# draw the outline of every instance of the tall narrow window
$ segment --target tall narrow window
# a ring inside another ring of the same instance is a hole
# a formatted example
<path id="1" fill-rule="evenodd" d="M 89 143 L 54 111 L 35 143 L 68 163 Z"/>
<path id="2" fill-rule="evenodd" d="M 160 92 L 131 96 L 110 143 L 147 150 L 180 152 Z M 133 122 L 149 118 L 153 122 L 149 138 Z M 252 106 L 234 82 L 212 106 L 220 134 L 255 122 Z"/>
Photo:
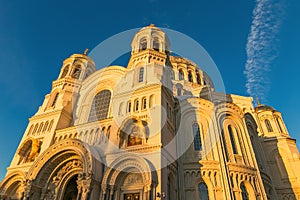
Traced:
<path id="1" fill-rule="evenodd" d="M 190 70 L 188 73 L 188 78 L 189 82 L 193 82 L 193 78 L 192 73 Z"/>
<path id="2" fill-rule="evenodd" d="M 244 184 L 245 183 L 241 183 L 240 187 L 242 194 L 242 200 L 249 200 L 249 195 Z"/>
<path id="3" fill-rule="evenodd" d="M 196 123 L 195 122 L 192 126 L 193 130 L 194 140 L 194 150 L 197 151 L 201 151 L 202 149 L 202 143 L 200 133 L 200 129 L 198 124 Z"/>
<path id="4" fill-rule="evenodd" d="M 268 132 L 273 132 L 273 129 L 271 125 L 269 120 L 267 118 L 265 121 L 265 124 L 267 128 Z"/>
<path id="5" fill-rule="evenodd" d="M 67 75 L 69 68 L 70 67 L 66 66 L 63 71 L 61 78 L 63 78 Z"/>
<path id="6" fill-rule="evenodd" d="M 78 66 L 76 66 L 72 74 L 72 78 L 79 79 L 81 73 L 81 69 L 80 65 Z"/>
<path id="7" fill-rule="evenodd" d="M 127 112 L 131 112 L 131 103 L 130 100 L 127 104 Z"/>
<path id="8" fill-rule="evenodd" d="M 182 70 L 180 68 L 179 73 L 179 80 L 184 80 L 184 74 Z"/>
<path id="9" fill-rule="evenodd" d="M 281 126 L 281 123 L 279 117 L 275 116 L 277 117 L 275 117 L 279 128 L 279 130 L 282 134 L 283 130 Z"/>
<path id="10" fill-rule="evenodd" d="M 202 183 L 198 184 L 198 200 L 209 200 L 208 188 L 206 184 L 204 182 L 200 182 Z"/>
<path id="11" fill-rule="evenodd" d="M 237 150 L 235 141 L 233 131 L 232 126 L 228 126 L 228 132 L 230 137 L 232 150 L 234 154 L 237 154 Z"/>
<path id="12" fill-rule="evenodd" d="M 159 40 L 156 36 L 153 41 L 153 49 L 157 51 L 159 51 L 160 47 L 160 45 Z"/>
<path id="13" fill-rule="evenodd" d="M 134 102 L 134 111 L 138 111 L 139 109 L 139 100 L 137 98 Z"/>
<path id="14" fill-rule="evenodd" d="M 201 79 L 199 74 L 197 72 L 197 84 L 201 85 L 199 84 L 201 84 Z"/>
<path id="15" fill-rule="evenodd" d="M 144 67 L 141 67 L 139 71 L 139 77 L 138 81 L 141 82 L 143 82 L 144 72 Z"/>
<path id="16" fill-rule="evenodd" d="M 54 107 L 57 101 L 59 94 L 60 93 L 56 93 L 54 97 L 52 102 L 51 107 Z"/>
<path id="17" fill-rule="evenodd" d="M 146 50 L 147 48 L 147 42 L 146 38 L 142 38 L 140 41 L 139 51 Z"/>
<path id="18" fill-rule="evenodd" d="M 145 96 L 142 100 L 142 109 L 146 109 L 147 107 L 147 100 Z"/>
<path id="19" fill-rule="evenodd" d="M 107 118 L 110 102 L 111 96 L 111 92 L 108 90 L 103 90 L 97 94 L 94 98 L 91 109 L 88 122 L 100 120 Z"/>

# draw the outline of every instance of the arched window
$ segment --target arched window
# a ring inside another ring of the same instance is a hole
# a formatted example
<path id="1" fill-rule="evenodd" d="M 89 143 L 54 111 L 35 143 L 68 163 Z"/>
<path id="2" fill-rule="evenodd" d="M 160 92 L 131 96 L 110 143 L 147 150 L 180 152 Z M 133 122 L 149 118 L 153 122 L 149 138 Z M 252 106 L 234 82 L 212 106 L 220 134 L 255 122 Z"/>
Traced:
<path id="1" fill-rule="evenodd" d="M 242 182 L 240 186 L 242 196 L 242 200 L 249 200 L 249 195 L 243 182 Z"/>
<path id="2" fill-rule="evenodd" d="M 201 79 L 199 74 L 197 72 L 197 84 L 201 85 L 199 84 L 201 84 Z"/>
<path id="3" fill-rule="evenodd" d="M 131 102 L 130 100 L 127 104 L 127 112 L 131 112 Z"/>
<path id="4" fill-rule="evenodd" d="M 61 78 L 64 78 L 67 74 L 69 69 L 69 65 L 65 67 L 62 73 Z"/>
<path id="5" fill-rule="evenodd" d="M 145 96 L 142 100 L 142 109 L 146 109 L 147 107 L 147 100 Z"/>
<path id="6" fill-rule="evenodd" d="M 139 51 L 146 50 L 147 48 L 147 39 L 146 38 L 142 38 L 140 41 L 139 47 Z"/>
<path id="7" fill-rule="evenodd" d="M 182 70 L 180 68 L 179 73 L 179 80 L 184 80 L 184 74 Z"/>
<path id="8" fill-rule="evenodd" d="M 38 128 L 38 133 L 42 132 L 44 124 L 43 121 L 40 125 L 39 130 Z"/>
<path id="9" fill-rule="evenodd" d="M 37 133 L 38 127 L 40 125 L 36 124 L 32 134 L 35 135 L 36 131 Z"/>
<path id="10" fill-rule="evenodd" d="M 30 135 L 32 133 L 34 126 L 35 125 L 31 125 L 27 135 Z"/>
<path id="11" fill-rule="evenodd" d="M 47 130 L 49 123 L 47 120 L 43 129 L 43 132 L 47 131 Z"/>
<path id="12" fill-rule="evenodd" d="M 228 126 L 228 131 L 231 142 L 231 144 L 232 150 L 234 154 L 237 154 L 237 150 L 235 141 L 233 131 L 232 126 Z"/>
<path id="13" fill-rule="evenodd" d="M 81 68 L 79 64 L 78 66 L 76 66 L 72 74 L 72 78 L 79 79 L 81 72 Z"/>
<path id="14" fill-rule="evenodd" d="M 159 51 L 160 49 L 160 47 L 159 38 L 155 37 L 153 41 L 153 48 L 154 50 Z"/>
<path id="15" fill-rule="evenodd" d="M 267 118 L 265 121 L 265 124 L 267 128 L 268 132 L 273 132 L 273 129 L 271 125 L 269 120 Z"/>
<path id="16" fill-rule="evenodd" d="M 198 200 L 209 200 L 208 188 L 206 184 L 204 182 L 200 182 L 202 183 L 198 184 Z"/>
<path id="17" fill-rule="evenodd" d="M 196 123 L 195 122 L 192 126 L 193 130 L 194 140 L 194 150 L 197 151 L 201 151 L 202 149 L 202 143 L 200 133 L 200 129 L 198 124 Z"/>
<path id="18" fill-rule="evenodd" d="M 276 116 L 275 119 L 276 117 L 276 121 L 278 125 L 279 129 L 279 130 L 282 134 L 283 130 L 281 126 L 281 123 L 279 117 Z"/>
<path id="19" fill-rule="evenodd" d="M 137 98 L 134 102 L 134 111 L 138 111 L 139 109 L 139 100 Z"/>
<path id="20" fill-rule="evenodd" d="M 50 124 L 48 128 L 48 130 L 49 132 L 52 128 L 54 121 L 55 120 L 51 120 Z"/>
<path id="21" fill-rule="evenodd" d="M 138 82 L 143 82 L 144 72 L 144 67 L 142 67 L 139 69 L 139 73 Z"/>
<path id="22" fill-rule="evenodd" d="M 193 82 L 193 78 L 192 73 L 190 70 L 188 73 L 188 78 L 189 82 Z"/>
<path id="23" fill-rule="evenodd" d="M 103 119 L 106 119 L 108 115 L 109 105 L 110 105 L 111 93 L 109 90 L 103 90 L 99 92 L 94 98 L 90 112 L 89 118 L 88 122 L 101 120 Z"/>
<path id="24" fill-rule="evenodd" d="M 57 101 L 59 94 L 60 93 L 56 93 L 54 97 L 52 102 L 51 107 L 54 107 Z"/>

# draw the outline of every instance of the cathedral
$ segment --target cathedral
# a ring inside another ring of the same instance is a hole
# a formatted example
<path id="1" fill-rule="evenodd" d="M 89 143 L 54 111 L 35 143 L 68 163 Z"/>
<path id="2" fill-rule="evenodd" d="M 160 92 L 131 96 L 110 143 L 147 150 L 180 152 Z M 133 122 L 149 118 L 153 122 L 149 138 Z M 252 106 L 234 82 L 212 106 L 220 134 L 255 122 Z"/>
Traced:
<path id="1" fill-rule="evenodd" d="M 86 53 L 72 55 L 63 61 L 57 80 L 53 81 L 50 93 L 46 95 L 42 104 L 31 118 L 4 178 L 0 184 L 0 200 L 7 200 L 146 200 L 216 200 L 289 200 L 300 199 L 300 156 L 294 139 L 290 137 L 280 112 L 270 106 L 259 104 L 254 107 L 253 98 L 217 92 L 211 79 L 197 64 L 183 57 L 172 55 L 170 47 L 170 42 L 166 33 L 153 25 L 140 29 L 134 36 L 131 45 L 131 55 L 127 66 L 106 66 L 97 71 L 94 62 Z"/>

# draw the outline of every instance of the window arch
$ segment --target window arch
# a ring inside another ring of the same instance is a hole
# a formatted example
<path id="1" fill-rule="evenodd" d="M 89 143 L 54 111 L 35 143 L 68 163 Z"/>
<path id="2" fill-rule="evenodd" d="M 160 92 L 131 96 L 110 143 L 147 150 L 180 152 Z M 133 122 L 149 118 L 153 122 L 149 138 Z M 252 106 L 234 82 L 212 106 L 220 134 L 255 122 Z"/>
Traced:
<path id="1" fill-rule="evenodd" d="M 139 51 L 146 50 L 147 48 L 147 40 L 145 37 L 141 39 L 140 42 L 139 47 Z"/>
<path id="2" fill-rule="evenodd" d="M 131 106 L 131 101 L 128 101 L 127 106 L 127 111 L 128 113 L 131 112 L 131 108 L 132 104 Z"/>
<path id="3" fill-rule="evenodd" d="M 62 73 L 61 78 L 64 78 L 68 73 L 69 69 L 69 65 L 67 65 L 64 69 Z"/>
<path id="4" fill-rule="evenodd" d="M 139 69 L 139 73 L 138 82 L 143 82 L 144 74 L 144 67 L 142 67 Z"/>
<path id="5" fill-rule="evenodd" d="M 37 132 L 39 124 L 36 124 L 32 134 L 35 135 L 36 131 Z"/>
<path id="6" fill-rule="evenodd" d="M 138 111 L 139 109 L 139 100 L 137 98 L 134 102 L 134 111 Z"/>
<path id="7" fill-rule="evenodd" d="M 52 102 L 51 107 L 54 107 L 57 101 L 59 94 L 60 93 L 56 93 L 54 97 Z"/>
<path id="8" fill-rule="evenodd" d="M 146 97 L 143 97 L 142 100 L 142 109 L 146 109 L 147 107 L 147 101 Z"/>
<path id="9" fill-rule="evenodd" d="M 108 115 L 109 105 L 110 105 L 111 93 L 109 90 L 103 90 L 99 92 L 94 98 L 90 112 L 88 121 L 90 122 L 99 120 L 106 119 Z"/>
<path id="10" fill-rule="evenodd" d="M 49 125 L 48 130 L 49 132 L 52 128 L 54 121 L 55 120 L 51 120 L 50 124 Z"/>
<path id="11" fill-rule="evenodd" d="M 34 126 L 35 125 L 31 125 L 27 135 L 30 135 L 32 133 Z"/>
<path id="12" fill-rule="evenodd" d="M 228 126 L 228 131 L 230 139 L 232 150 L 234 154 L 237 154 L 237 149 L 234 137 L 233 129 L 231 125 Z"/>
<path id="13" fill-rule="evenodd" d="M 179 80 L 184 80 L 184 74 L 181 68 L 179 71 Z"/>
<path id="14" fill-rule="evenodd" d="M 268 132 L 273 132 L 273 129 L 269 120 L 267 119 L 265 119 L 265 124 Z"/>
<path id="15" fill-rule="evenodd" d="M 46 121 L 45 125 L 43 129 L 43 132 L 47 131 L 48 125 L 49 125 L 49 121 Z"/>
<path id="16" fill-rule="evenodd" d="M 202 182 L 198 184 L 198 200 L 209 200 L 208 188 L 206 184 L 203 182 Z"/>
<path id="17" fill-rule="evenodd" d="M 81 69 L 80 65 L 77 65 L 74 69 L 73 73 L 72 74 L 72 78 L 79 79 L 81 73 Z"/>
<path id="18" fill-rule="evenodd" d="M 242 198 L 242 200 L 249 200 L 249 195 L 243 182 L 242 182 L 240 186 Z"/>
<path id="19" fill-rule="evenodd" d="M 189 82 L 193 82 L 193 76 L 191 71 L 189 71 L 188 74 L 188 80 Z"/>
<path id="20" fill-rule="evenodd" d="M 39 133 L 43 132 L 43 129 L 44 123 L 42 122 L 39 127 L 38 132 Z"/>
<path id="21" fill-rule="evenodd" d="M 153 42 L 153 49 L 157 51 L 161 50 L 160 49 L 160 45 L 159 38 L 158 37 L 154 37 Z"/>
<path id="22" fill-rule="evenodd" d="M 202 144 L 200 132 L 200 128 L 198 124 L 196 123 L 195 122 L 192 126 L 194 139 L 194 150 L 197 151 L 201 151 L 202 149 Z"/>
<path id="23" fill-rule="evenodd" d="M 197 75 L 196 79 L 197 77 L 197 84 L 201 85 L 199 84 L 201 84 L 201 79 L 199 74 L 197 73 L 196 77 Z"/>
<path id="24" fill-rule="evenodd" d="M 283 128 L 282 128 L 280 120 L 278 116 L 275 117 L 275 118 L 279 128 L 279 130 L 282 134 L 283 132 Z"/>

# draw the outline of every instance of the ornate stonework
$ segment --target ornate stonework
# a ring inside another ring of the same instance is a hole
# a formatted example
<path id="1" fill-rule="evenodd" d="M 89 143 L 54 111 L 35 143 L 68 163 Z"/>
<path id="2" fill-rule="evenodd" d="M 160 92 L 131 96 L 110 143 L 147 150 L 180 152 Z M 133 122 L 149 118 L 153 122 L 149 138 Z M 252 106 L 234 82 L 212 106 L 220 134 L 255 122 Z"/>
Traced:
<path id="1" fill-rule="evenodd" d="M 9 167 L 7 174 L 0 184 L 0 200 L 16 199 L 29 200 L 62 200 L 66 199 L 87 200 L 155 200 L 160 199 L 179 200 L 202 199 L 235 200 L 300 199 L 300 156 L 294 140 L 290 137 L 280 112 L 269 106 L 263 105 L 253 106 L 252 98 L 215 92 L 213 81 L 199 66 L 188 59 L 171 55 L 169 37 L 158 27 L 151 25 L 141 29 L 133 38 L 131 56 L 127 66 L 108 66 L 96 71 L 95 62 L 85 53 L 72 55 L 64 61 L 57 79 L 53 81 L 52 90 L 46 95 L 43 103 L 31 118 Z"/>

